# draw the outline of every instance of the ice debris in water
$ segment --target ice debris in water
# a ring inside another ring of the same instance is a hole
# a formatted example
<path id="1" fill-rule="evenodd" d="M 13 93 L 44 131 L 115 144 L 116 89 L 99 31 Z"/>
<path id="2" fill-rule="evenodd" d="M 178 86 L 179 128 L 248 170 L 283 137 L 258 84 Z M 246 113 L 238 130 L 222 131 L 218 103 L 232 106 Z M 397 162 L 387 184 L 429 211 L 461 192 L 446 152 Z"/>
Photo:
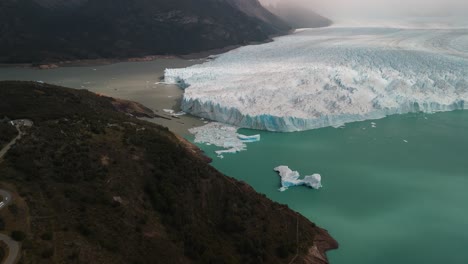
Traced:
<path id="1" fill-rule="evenodd" d="M 164 112 L 167 113 L 173 117 L 178 117 L 184 115 L 186 115 L 186 113 L 182 111 L 176 113 L 174 110 L 170 109 L 163 109 Z"/>
<path id="2" fill-rule="evenodd" d="M 281 183 L 282 187 L 278 190 L 283 192 L 292 186 L 296 186 L 305 185 L 310 187 L 314 189 L 318 189 L 322 187 L 321 182 L 321 174 L 316 174 L 305 176 L 304 179 L 299 179 L 300 175 L 298 171 L 293 171 L 287 166 L 279 166 L 273 169 L 278 172 L 281 178 Z"/>
<path id="3" fill-rule="evenodd" d="M 237 133 L 238 127 L 236 127 L 216 122 L 212 122 L 214 123 L 209 123 L 203 126 L 189 129 L 190 133 L 194 134 L 195 138 L 195 143 L 203 143 L 209 145 L 214 145 L 225 149 L 216 151 L 217 157 L 224 158 L 223 154 L 228 153 L 234 153 L 246 150 L 246 143 L 260 141 L 260 135 L 254 135 L 248 136 Z"/>

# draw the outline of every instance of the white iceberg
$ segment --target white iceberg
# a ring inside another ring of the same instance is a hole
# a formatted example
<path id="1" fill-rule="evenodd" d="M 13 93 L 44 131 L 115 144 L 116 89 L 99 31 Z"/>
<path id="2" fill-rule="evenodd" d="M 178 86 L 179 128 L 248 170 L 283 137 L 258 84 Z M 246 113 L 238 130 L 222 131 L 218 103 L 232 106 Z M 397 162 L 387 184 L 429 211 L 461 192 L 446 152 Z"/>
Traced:
<path id="1" fill-rule="evenodd" d="M 175 112 L 174 110 L 170 109 L 163 109 L 163 111 L 173 117 L 178 117 L 184 115 L 188 114 L 187 113 L 183 111 Z"/>
<path id="2" fill-rule="evenodd" d="M 321 174 L 316 174 L 305 176 L 304 179 L 299 179 L 300 175 L 298 171 L 293 171 L 287 166 L 279 166 L 273 169 L 278 172 L 281 178 L 281 183 L 282 187 L 278 190 L 283 191 L 288 189 L 289 187 L 294 186 L 306 185 L 314 189 L 319 189 L 322 187 L 321 182 Z"/>
<path id="3" fill-rule="evenodd" d="M 237 131 L 240 128 L 216 122 L 212 122 L 200 127 L 190 128 L 189 130 L 195 137 L 194 143 L 203 143 L 209 145 L 214 145 L 225 149 L 216 151 L 215 151 L 219 158 L 224 158 L 223 154 L 228 153 L 236 153 L 247 149 L 246 143 L 255 142 L 260 140 L 260 135 L 247 136 L 247 135 L 238 134 Z"/>
<path id="4" fill-rule="evenodd" d="M 238 134 L 238 138 L 243 142 L 256 142 L 260 141 L 261 137 L 259 134 L 255 135 L 251 135 L 251 136 L 246 135 Z"/>
<path id="5" fill-rule="evenodd" d="M 339 127 L 346 123 L 381 118 L 388 115 L 415 112 L 432 112 L 468 109 L 468 28 L 454 28 L 432 29 L 426 28 L 331 27 L 304 30 L 294 34 L 277 38 L 272 42 L 260 45 L 246 46 L 218 56 L 214 59 L 203 64 L 181 69 L 166 69 L 164 81 L 178 84 L 185 89 L 182 105 L 183 111 L 205 118 L 241 127 L 278 131 L 296 131 L 331 126 Z"/>

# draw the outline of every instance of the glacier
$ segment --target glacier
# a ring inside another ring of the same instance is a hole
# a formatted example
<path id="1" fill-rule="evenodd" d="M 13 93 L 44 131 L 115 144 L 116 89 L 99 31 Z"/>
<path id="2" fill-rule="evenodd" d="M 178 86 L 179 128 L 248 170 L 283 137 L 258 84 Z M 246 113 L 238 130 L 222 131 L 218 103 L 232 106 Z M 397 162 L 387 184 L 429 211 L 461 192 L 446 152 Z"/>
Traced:
<path id="1" fill-rule="evenodd" d="M 278 190 L 282 192 L 286 191 L 289 187 L 294 186 L 306 185 L 314 189 L 319 189 L 322 187 L 321 180 L 321 174 L 316 174 L 305 176 L 303 180 L 299 179 L 300 175 L 298 171 L 293 171 L 287 166 L 282 165 L 274 168 L 275 171 L 278 172 L 281 178 L 281 183 L 282 187 Z"/>
<path id="2" fill-rule="evenodd" d="M 183 111 L 200 117 L 241 127 L 283 132 L 299 131 L 329 126 L 339 127 L 347 123 L 382 118 L 389 115 L 413 112 L 435 112 L 468 109 L 468 27 L 462 26 L 427 27 L 397 26 L 388 27 L 338 26 L 326 28 L 301 30 L 291 35 L 280 37 L 269 43 L 242 47 L 218 56 L 202 64 L 180 69 L 166 69 L 165 82 L 174 83 L 185 89 L 181 107 Z"/>

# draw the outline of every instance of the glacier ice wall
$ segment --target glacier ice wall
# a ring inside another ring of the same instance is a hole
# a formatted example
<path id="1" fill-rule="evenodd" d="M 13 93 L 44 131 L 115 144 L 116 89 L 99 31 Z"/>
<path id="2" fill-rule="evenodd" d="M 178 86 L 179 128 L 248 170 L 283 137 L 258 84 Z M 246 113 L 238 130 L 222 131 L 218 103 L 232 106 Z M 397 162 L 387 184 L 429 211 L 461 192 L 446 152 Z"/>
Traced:
<path id="1" fill-rule="evenodd" d="M 236 126 L 274 131 L 297 131 L 330 126 L 339 126 L 349 122 L 383 118 L 388 115 L 412 112 L 429 112 L 448 111 L 468 108 L 468 29 L 458 28 L 425 29 L 421 28 L 393 28 L 333 27 L 329 28 L 304 30 L 292 35 L 281 37 L 270 43 L 244 47 L 225 53 L 206 63 L 182 69 L 167 69 L 165 73 L 166 82 L 177 83 L 185 89 L 182 108 L 185 112 Z"/>
<path id="2" fill-rule="evenodd" d="M 294 186 L 298 186 L 305 185 L 310 187 L 314 189 L 319 189 L 322 187 L 321 182 L 321 174 L 316 174 L 305 176 L 304 179 L 299 179 L 300 175 L 298 171 L 293 171 L 287 166 L 282 165 L 273 169 L 278 172 L 281 178 L 281 183 L 282 187 L 278 190 L 282 191 L 286 191 L 289 187 Z"/>

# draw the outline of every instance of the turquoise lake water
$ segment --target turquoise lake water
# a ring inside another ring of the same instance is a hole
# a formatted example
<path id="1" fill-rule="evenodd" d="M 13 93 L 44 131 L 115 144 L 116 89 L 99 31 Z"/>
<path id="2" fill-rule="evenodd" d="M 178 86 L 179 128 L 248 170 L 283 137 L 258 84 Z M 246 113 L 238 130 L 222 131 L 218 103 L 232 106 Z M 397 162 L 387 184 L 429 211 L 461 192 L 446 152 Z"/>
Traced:
<path id="1" fill-rule="evenodd" d="M 431 263 L 468 264 L 468 110 L 435 114 L 413 114 L 389 117 L 375 121 L 378 127 L 372 128 L 370 121 L 349 124 L 344 128 L 327 128 L 295 133 L 280 133 L 260 132 L 262 138 L 260 142 L 248 144 L 248 150 L 235 154 L 226 154 L 224 159 L 216 158 L 213 146 L 200 145 L 214 160 L 213 165 L 225 174 L 246 182 L 275 201 L 286 204 L 327 230 L 340 244 L 340 249 L 327 253 L 332 264 L 382 264 Z M 280 178 L 272 169 L 279 165 L 285 165 L 300 172 L 302 176 L 319 172 L 322 176 L 323 188 L 317 191 L 303 186 L 290 188 L 285 192 L 279 192 Z M 239 133 L 248 134 L 260 133 L 256 131 L 242 129 Z"/>

